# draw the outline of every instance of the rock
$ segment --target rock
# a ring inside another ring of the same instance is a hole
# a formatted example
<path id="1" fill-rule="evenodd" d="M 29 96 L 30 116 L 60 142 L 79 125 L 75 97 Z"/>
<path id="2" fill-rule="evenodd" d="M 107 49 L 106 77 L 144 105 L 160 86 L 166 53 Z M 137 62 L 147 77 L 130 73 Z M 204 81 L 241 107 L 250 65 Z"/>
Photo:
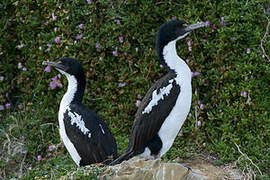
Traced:
<path id="1" fill-rule="evenodd" d="M 105 180 L 135 180 L 133 179 L 140 180 L 144 179 L 146 180 L 150 179 L 151 180 L 203 180 L 209 179 L 207 176 L 198 170 L 191 170 L 184 166 L 178 163 L 163 163 L 160 159 L 154 160 L 147 160 L 136 157 L 126 161 L 125 161 L 118 165 L 113 166 L 109 166 L 107 170 L 102 173 L 98 178 Z"/>

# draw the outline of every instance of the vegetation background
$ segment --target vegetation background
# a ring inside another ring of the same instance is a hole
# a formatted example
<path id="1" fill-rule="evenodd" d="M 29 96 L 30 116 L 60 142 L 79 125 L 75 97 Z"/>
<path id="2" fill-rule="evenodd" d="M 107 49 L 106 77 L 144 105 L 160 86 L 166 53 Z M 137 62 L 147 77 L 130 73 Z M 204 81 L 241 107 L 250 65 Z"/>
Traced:
<path id="1" fill-rule="evenodd" d="M 54 70 L 40 65 L 47 60 L 54 61 L 59 58 L 67 56 L 76 58 L 82 63 L 87 75 L 87 87 L 83 102 L 106 120 L 116 138 L 120 155 L 127 146 L 129 130 L 132 125 L 137 106 L 151 84 L 167 73 L 160 65 L 154 47 L 156 31 L 161 24 L 173 19 L 182 19 L 190 24 L 206 20 L 210 26 L 192 32 L 188 37 L 178 43 L 178 55 L 186 60 L 193 72 L 193 97 L 191 111 L 171 150 L 164 156 L 163 161 L 189 158 L 197 154 L 207 154 L 215 157 L 215 165 L 233 163 L 244 172 L 252 172 L 262 179 L 270 179 L 270 65 L 269 20 L 270 6 L 268 0 L 187 1 L 189 0 L 173 1 L 144 0 L 140 1 L 128 0 L 123 1 L 83 0 L 60 1 L 56 0 L 2 0 L 0 4 L 0 131 L 0 177 L 8 179 L 13 178 L 59 178 L 78 169 L 59 139 L 57 115 L 59 103 L 66 89 L 67 81 Z M 92 171 L 93 177 L 100 172 L 99 168 Z M 79 168 L 76 174 L 83 174 L 85 169 Z"/>

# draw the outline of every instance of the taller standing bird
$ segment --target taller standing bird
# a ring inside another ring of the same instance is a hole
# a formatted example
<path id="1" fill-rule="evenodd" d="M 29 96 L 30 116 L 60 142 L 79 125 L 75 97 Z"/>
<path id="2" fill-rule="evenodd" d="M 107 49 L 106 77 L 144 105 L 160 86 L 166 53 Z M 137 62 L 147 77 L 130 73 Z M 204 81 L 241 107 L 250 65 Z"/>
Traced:
<path id="1" fill-rule="evenodd" d="M 82 104 L 82 100 L 84 93 L 86 83 L 84 71 L 80 63 L 76 60 L 72 58 L 63 58 L 56 62 L 50 62 L 46 61 L 42 64 L 51 66 L 55 68 L 61 73 L 65 75 L 68 80 L 68 89 L 61 101 L 60 105 L 60 109 L 58 113 L 59 127 L 60 136 L 63 140 L 64 144 L 72 158 L 78 166 L 82 166 L 91 164 L 96 163 L 102 163 L 109 164 L 112 160 L 116 158 L 117 154 L 117 146 L 113 135 L 108 127 L 103 120 L 96 113 L 92 111 Z"/>
<path id="2" fill-rule="evenodd" d="M 190 110 L 192 96 L 191 79 L 191 71 L 187 64 L 177 55 L 176 46 L 177 40 L 181 39 L 188 35 L 193 30 L 207 25 L 204 23 L 199 23 L 188 26 L 185 21 L 175 20 L 176 21 L 171 21 L 164 24 L 159 28 L 156 39 L 156 48 L 157 54 L 161 62 L 169 71 L 167 75 L 157 81 L 148 91 L 141 103 L 137 111 L 129 140 L 129 144 L 125 153 L 110 164 L 112 165 L 117 164 L 132 157 L 137 156 L 148 158 L 158 158 L 165 154 L 169 150 L 173 143 Z"/>

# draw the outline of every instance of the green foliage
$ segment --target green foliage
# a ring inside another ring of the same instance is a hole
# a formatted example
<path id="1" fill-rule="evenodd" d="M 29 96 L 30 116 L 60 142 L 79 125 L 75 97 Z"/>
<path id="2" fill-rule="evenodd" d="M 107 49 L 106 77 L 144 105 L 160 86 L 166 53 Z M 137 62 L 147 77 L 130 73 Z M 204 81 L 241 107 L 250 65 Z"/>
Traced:
<path id="1" fill-rule="evenodd" d="M 0 5 L 0 60 L 0 81 L 0 104 L 5 107 L 0 112 L 0 129 L 1 151 L 4 155 L 0 162 L 0 176 L 7 178 L 20 177 L 27 179 L 36 177 L 47 178 L 58 178 L 77 168 L 60 142 L 58 131 L 57 113 L 60 100 L 65 92 L 67 83 L 64 78 L 58 79 L 58 83 L 62 83 L 64 88 L 51 89 L 50 84 L 57 71 L 45 72 L 41 63 L 46 60 L 54 61 L 61 57 L 68 56 L 77 58 L 85 67 L 87 78 L 87 86 L 84 103 L 103 117 L 116 137 L 120 154 L 127 148 L 129 133 L 137 108 L 135 104 L 154 82 L 165 74 L 166 70 L 160 67 L 154 47 L 156 31 L 159 26 L 174 17 L 185 20 L 190 24 L 200 21 L 209 21 L 211 26 L 197 30 L 178 43 L 178 54 L 184 59 L 189 59 L 188 63 L 193 72 L 200 72 L 200 75 L 193 78 L 193 102 L 191 111 L 182 129 L 182 135 L 177 138 L 171 150 L 165 155 L 164 160 L 170 160 L 178 157 L 187 158 L 206 150 L 217 157 L 217 164 L 234 162 L 241 156 L 235 144 L 258 166 L 265 176 L 269 176 L 270 158 L 270 110 L 270 70 L 269 61 L 264 57 L 260 46 L 260 42 L 266 30 L 267 20 L 261 7 L 267 6 L 267 1 L 152 1 L 93 1 L 89 4 L 85 1 L 79 0 L 66 3 L 51 0 L 39 1 L 11 1 L 3 0 Z M 245 159 L 237 165 L 245 170 L 245 166 L 248 162 L 255 172 L 259 175 L 259 171 Z M 269 55 L 269 34 L 263 46 Z M 191 41 L 192 51 L 188 51 L 187 41 Z M 77 174 L 84 174 L 85 170 L 78 169 Z M 126 83 L 125 87 L 119 87 L 119 83 Z M 48 146 L 54 146 L 53 150 L 48 150 Z M 220 21 L 224 16 L 225 25 Z M 19 151 L 9 151 L 10 147 Z M 61 40 L 56 43 L 57 36 Z M 39 161 L 38 154 L 42 157 Z"/>

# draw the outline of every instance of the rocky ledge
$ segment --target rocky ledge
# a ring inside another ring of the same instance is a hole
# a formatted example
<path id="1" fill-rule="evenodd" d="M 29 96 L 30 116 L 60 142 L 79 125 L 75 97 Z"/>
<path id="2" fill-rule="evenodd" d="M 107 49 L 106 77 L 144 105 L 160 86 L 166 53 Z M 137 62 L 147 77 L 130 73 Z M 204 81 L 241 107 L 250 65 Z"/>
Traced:
<path id="1" fill-rule="evenodd" d="M 115 166 L 111 166 L 99 176 L 100 179 L 107 180 L 145 180 L 183 180 L 196 180 L 215 179 L 219 177 L 211 177 L 197 169 L 192 169 L 184 166 L 178 163 L 163 163 L 160 159 L 154 160 L 148 160 L 137 158 L 136 157 L 126 161 L 125 161 L 120 164 Z"/>

